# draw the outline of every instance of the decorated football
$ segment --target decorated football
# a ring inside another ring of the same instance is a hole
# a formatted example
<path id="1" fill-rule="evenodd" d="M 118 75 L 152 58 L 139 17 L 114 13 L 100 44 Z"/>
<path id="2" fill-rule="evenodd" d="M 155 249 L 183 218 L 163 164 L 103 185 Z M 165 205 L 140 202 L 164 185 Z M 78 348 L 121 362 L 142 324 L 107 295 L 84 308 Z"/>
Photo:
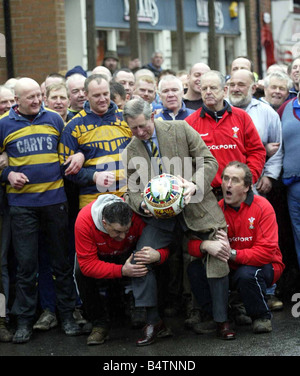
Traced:
<path id="1" fill-rule="evenodd" d="M 177 215 L 183 210 L 184 206 L 184 199 L 183 194 L 184 188 L 180 187 L 180 182 L 178 178 L 172 175 L 168 174 L 162 174 L 157 176 L 150 180 L 144 190 L 144 200 L 149 210 L 155 217 L 160 218 L 169 218 Z"/>

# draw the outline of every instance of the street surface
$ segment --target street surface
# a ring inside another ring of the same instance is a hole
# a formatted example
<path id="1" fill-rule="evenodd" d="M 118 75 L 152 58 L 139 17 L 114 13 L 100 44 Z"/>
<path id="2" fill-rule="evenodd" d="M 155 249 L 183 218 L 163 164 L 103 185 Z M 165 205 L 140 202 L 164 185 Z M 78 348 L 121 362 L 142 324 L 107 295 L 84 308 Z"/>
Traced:
<path id="1" fill-rule="evenodd" d="M 194 370 L 199 370 L 199 364 L 206 360 L 197 357 L 218 356 L 269 356 L 273 357 L 290 356 L 300 356 L 300 317 L 292 317 L 300 314 L 300 305 L 296 299 L 295 302 L 287 303 L 282 311 L 274 312 L 273 323 L 273 332 L 268 334 L 253 334 L 250 326 L 236 327 L 237 337 L 234 341 L 226 341 L 215 338 L 215 334 L 198 335 L 184 328 L 184 317 L 166 318 L 165 321 L 175 334 L 170 338 L 160 339 L 152 345 L 144 347 L 135 347 L 135 341 L 139 338 L 140 330 L 131 328 L 128 322 L 116 322 L 110 333 L 110 338 L 103 345 L 95 346 L 86 346 L 87 335 L 75 337 L 69 337 L 64 334 L 59 327 L 52 329 L 47 332 L 35 332 L 30 342 L 26 344 L 0 343 L 1 364 L 7 364 L 22 370 L 28 360 L 31 365 L 29 358 L 24 359 L 25 363 L 9 358 L 13 356 L 31 357 L 36 356 L 45 356 L 45 366 L 53 364 L 51 357 L 60 357 L 69 356 L 73 358 L 68 360 L 68 366 L 83 364 L 87 367 L 87 372 L 91 373 L 88 364 L 95 365 L 101 369 L 108 370 L 114 366 L 116 370 L 121 369 L 120 361 L 136 363 L 161 360 L 157 367 L 168 367 L 177 365 L 184 366 L 177 361 L 184 360 L 193 360 L 197 362 Z M 185 367 L 189 367 L 193 367 L 193 363 L 184 363 Z M 161 363 L 167 359 L 177 363 Z M 127 372 L 133 373 L 137 370 L 126 368 Z M 81 357 L 95 357 L 88 359 Z M 300 294 L 296 297 L 300 300 Z"/>

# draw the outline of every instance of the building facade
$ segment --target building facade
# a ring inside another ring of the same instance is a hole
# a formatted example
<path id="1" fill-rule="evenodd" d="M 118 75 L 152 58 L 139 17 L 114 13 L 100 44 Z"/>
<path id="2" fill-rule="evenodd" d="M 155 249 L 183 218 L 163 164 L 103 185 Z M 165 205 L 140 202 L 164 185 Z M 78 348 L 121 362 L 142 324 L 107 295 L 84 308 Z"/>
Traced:
<path id="1" fill-rule="evenodd" d="M 87 41 L 86 0 L 2 0 L 0 10 L 0 85 L 10 77 L 29 76 L 42 83 L 47 74 L 54 72 L 63 72 L 80 64 L 86 71 L 88 66 Z M 260 64 L 264 73 L 273 51 L 275 61 L 287 63 L 291 60 L 291 56 L 297 54 L 300 38 L 300 25 L 299 0 L 249 0 L 239 1 L 215 0 L 215 26 L 216 34 L 215 47 L 218 51 L 218 69 L 225 74 L 229 73 L 230 64 L 234 57 L 241 55 L 247 55 L 253 60 L 255 69 L 258 73 Z M 164 55 L 163 68 L 178 69 L 178 57 L 177 46 L 178 30 L 176 22 L 176 0 L 137 0 L 137 12 L 140 46 L 140 61 L 144 64 L 149 62 L 154 51 L 161 50 Z M 120 66 L 127 66 L 131 58 L 130 39 L 129 0 L 94 0 L 94 19 L 96 58 L 96 65 L 101 64 L 106 50 L 117 51 L 120 61 Z M 183 0 L 183 18 L 185 37 L 185 52 L 186 70 L 196 62 L 208 63 L 208 0 Z M 8 4 L 10 9 L 9 14 L 7 10 Z"/>
<path id="2" fill-rule="evenodd" d="M 139 27 L 141 61 L 143 65 L 150 61 L 152 53 L 156 50 L 161 50 L 164 54 L 164 68 L 178 69 L 177 46 L 176 0 L 137 0 L 138 12 L 137 16 Z M 106 49 L 117 51 L 122 65 L 127 65 L 129 59 L 135 57 L 130 55 L 130 33 L 129 0 L 103 0 L 96 1 L 95 14 L 95 25 L 97 32 L 97 60 L 99 64 L 102 59 Z M 225 73 L 232 58 L 237 55 L 246 54 L 245 13 L 244 2 L 237 3 L 237 12 L 231 16 L 230 7 L 233 1 L 215 1 L 216 48 L 219 52 L 219 70 Z M 209 23 L 208 18 L 208 0 L 183 0 L 183 19 L 185 34 L 186 69 L 190 68 L 194 63 L 200 61 L 208 63 L 208 48 L 207 44 Z"/>
<path id="3" fill-rule="evenodd" d="M 2 54 L 0 54 L 0 84 L 12 77 L 27 76 L 36 79 L 39 83 L 43 82 L 46 74 L 63 70 L 68 67 L 67 56 L 65 18 L 64 0 L 2 0 L 0 3 L 0 33 L 4 42 L 8 40 L 12 41 L 9 45 L 2 49 Z"/>

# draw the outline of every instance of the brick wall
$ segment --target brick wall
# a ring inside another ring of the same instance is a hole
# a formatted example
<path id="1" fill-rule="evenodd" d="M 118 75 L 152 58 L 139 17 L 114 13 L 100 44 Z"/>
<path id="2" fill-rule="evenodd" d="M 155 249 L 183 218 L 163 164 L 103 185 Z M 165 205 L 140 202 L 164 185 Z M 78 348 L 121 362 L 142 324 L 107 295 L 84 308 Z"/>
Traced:
<path id="1" fill-rule="evenodd" d="M 48 73 L 66 70 L 67 64 L 65 26 L 64 0 L 10 0 L 11 6 L 11 18 L 14 66 L 14 77 L 26 76 L 31 77 L 41 84 Z M 0 58 L 0 83 L 4 82 L 8 79 L 6 69 L 6 58 Z M 3 9 L 1 3 L 0 20 L 0 32 L 4 33 L 1 29 L 4 23 Z"/>
<path id="2" fill-rule="evenodd" d="M 2 82 L 4 77 L 5 79 L 6 77 L 6 60 L 5 58 L 0 56 L 0 85 Z M 4 35 L 4 24 L 3 9 L 2 0 L 0 3 L 0 33 Z"/>

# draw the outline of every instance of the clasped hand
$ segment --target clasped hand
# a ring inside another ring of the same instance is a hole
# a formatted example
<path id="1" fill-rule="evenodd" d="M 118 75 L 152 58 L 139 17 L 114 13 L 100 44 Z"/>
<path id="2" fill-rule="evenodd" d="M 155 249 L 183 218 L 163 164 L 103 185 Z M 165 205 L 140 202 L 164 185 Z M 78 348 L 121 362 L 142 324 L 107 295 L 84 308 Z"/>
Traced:
<path id="1" fill-rule="evenodd" d="M 145 246 L 140 250 L 133 255 L 132 253 L 126 261 L 122 268 L 122 275 L 129 277 L 143 277 L 148 273 L 148 269 L 146 265 L 151 264 L 160 260 L 160 253 L 151 247 Z M 136 262 L 132 265 L 133 256 Z"/>

